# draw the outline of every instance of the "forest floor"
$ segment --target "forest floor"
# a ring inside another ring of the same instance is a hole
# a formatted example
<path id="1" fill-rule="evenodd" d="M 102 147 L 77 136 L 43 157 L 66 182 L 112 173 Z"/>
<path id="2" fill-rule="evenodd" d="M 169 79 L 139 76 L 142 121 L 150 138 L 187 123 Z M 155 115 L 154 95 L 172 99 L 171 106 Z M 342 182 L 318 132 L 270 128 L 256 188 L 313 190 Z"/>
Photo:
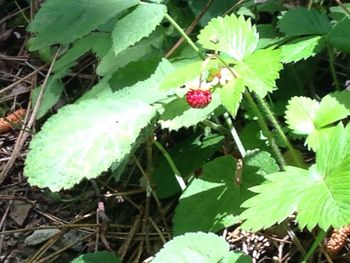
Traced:
<path id="1" fill-rule="evenodd" d="M 4 121 L 0 123 L 0 262 L 68 262 L 80 254 L 100 250 L 114 251 L 126 262 L 148 262 L 171 236 L 171 219 L 178 200 L 178 196 L 164 200 L 160 203 L 148 194 L 142 184 L 122 183 L 115 183 L 108 173 L 95 180 L 83 182 L 71 190 L 56 193 L 30 186 L 23 174 L 24 163 L 32 133 L 25 130 L 31 119 L 30 112 L 33 106 L 30 100 L 31 91 L 46 77 L 48 66 L 37 57 L 27 51 L 26 46 L 29 35 L 25 29 L 29 18 L 25 14 L 31 8 L 20 1 L 21 6 L 0 0 L 0 116 L 6 116 L 20 109 L 26 109 L 26 114 L 15 116 L 13 120 L 18 124 L 10 128 L 5 128 L 10 125 Z M 253 257 L 255 262 L 293 262 L 293 255 L 304 252 L 301 247 L 310 246 L 313 238 L 310 234 L 293 235 L 294 226 L 290 223 L 287 234 L 283 229 L 277 229 L 272 233 L 267 232 L 255 234 L 241 231 L 238 225 L 217 234 L 224 236 L 233 249 L 245 252 Z M 80 85 L 91 85 L 97 77 L 91 67 L 71 73 L 65 81 Z M 349 249 L 347 245 L 333 262 L 350 262 Z M 141 174 L 137 167 L 130 166 L 128 170 L 131 174 Z M 33 127 L 39 128 L 41 123 L 34 123 Z M 55 105 L 57 110 L 61 105 Z"/>

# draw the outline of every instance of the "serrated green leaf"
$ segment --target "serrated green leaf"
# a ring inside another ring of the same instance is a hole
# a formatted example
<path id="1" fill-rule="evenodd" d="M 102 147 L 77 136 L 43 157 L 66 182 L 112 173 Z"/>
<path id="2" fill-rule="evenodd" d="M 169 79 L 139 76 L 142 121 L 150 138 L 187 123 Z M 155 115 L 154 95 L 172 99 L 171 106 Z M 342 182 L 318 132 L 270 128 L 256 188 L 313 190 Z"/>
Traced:
<path id="1" fill-rule="evenodd" d="M 173 94 L 174 91 L 170 90 L 171 91 L 165 91 L 160 89 L 160 84 L 163 80 L 165 76 L 166 76 L 174 70 L 174 68 L 170 62 L 166 59 L 162 59 L 154 73 L 147 79 L 143 81 L 140 81 L 133 85 L 114 92 L 113 98 L 117 99 L 128 98 L 134 100 L 139 100 L 149 104 L 165 99 L 169 95 Z"/>
<path id="2" fill-rule="evenodd" d="M 188 110 L 184 111 L 182 115 L 177 116 L 172 119 L 164 120 L 158 120 L 161 125 L 163 129 L 169 129 L 170 131 L 174 130 L 175 131 L 180 129 L 181 128 L 188 128 L 199 123 L 200 122 L 204 120 L 217 108 L 221 105 L 221 102 L 220 97 L 218 93 L 213 93 L 212 100 L 210 104 L 206 107 L 201 109 L 193 108 L 189 108 Z"/>
<path id="3" fill-rule="evenodd" d="M 246 219 L 242 226 L 245 229 L 257 230 L 262 228 L 266 228 L 276 223 L 281 222 L 291 214 L 296 211 L 298 211 L 296 219 L 302 229 L 305 227 L 311 230 L 317 225 L 326 231 L 330 227 L 339 228 L 350 223 L 350 193 L 348 190 L 350 186 L 350 124 L 345 128 L 340 124 L 331 132 L 325 137 L 316 152 L 316 165 L 311 166 L 308 170 L 287 166 L 284 172 L 276 173 L 267 176 L 268 182 L 250 189 L 258 194 L 245 202 L 242 206 L 249 208 L 241 214 L 242 219 Z"/>
<path id="4" fill-rule="evenodd" d="M 91 50 L 96 54 L 96 56 L 100 58 L 102 56 L 107 52 L 110 47 L 112 43 L 110 34 L 98 32 L 94 32 L 76 41 L 72 47 L 61 57 L 57 60 L 53 67 L 53 72 L 55 72 L 68 68 L 72 67 L 74 65 L 74 61 L 86 53 Z"/>
<path id="5" fill-rule="evenodd" d="M 75 103 L 78 103 L 82 101 L 91 99 L 108 98 L 112 96 L 113 94 L 113 92 L 111 88 L 108 83 L 111 76 L 107 76 L 102 79 L 88 91 L 81 96 Z"/>
<path id="6" fill-rule="evenodd" d="M 266 96 L 268 92 L 272 92 L 276 84 L 274 83 L 279 76 L 279 72 L 283 67 L 280 62 L 281 54 L 280 50 L 258 50 L 243 61 L 238 63 L 234 68 L 234 70 L 237 74 L 239 78 L 241 78 L 250 91 L 254 91 L 261 97 Z"/>
<path id="7" fill-rule="evenodd" d="M 350 51 L 350 18 L 347 18 L 337 23 L 336 25 L 331 31 L 328 37 L 329 40 L 333 47 L 334 47 L 340 51 L 349 53 Z"/>
<path id="8" fill-rule="evenodd" d="M 289 102 L 287 106 L 286 116 L 285 116 L 288 126 L 292 129 L 294 133 L 303 135 L 307 135 L 312 133 L 315 129 L 314 121 L 316 117 L 317 112 L 319 109 L 319 103 L 316 101 L 306 97 L 293 97 Z"/>
<path id="9" fill-rule="evenodd" d="M 316 117 L 314 121 L 317 128 L 321 128 L 331 124 L 335 122 L 345 118 L 350 115 L 350 92 L 346 90 L 338 92 L 334 92 L 322 98 Z"/>
<path id="10" fill-rule="evenodd" d="M 112 47 L 102 58 L 98 66 L 97 67 L 96 71 L 98 75 L 104 76 L 112 74 L 118 70 L 118 69 L 122 68 L 132 62 L 138 61 L 141 58 L 154 51 L 150 41 L 146 40 L 142 41 L 134 46 L 128 48 L 117 55 L 116 56 Z"/>
<path id="11" fill-rule="evenodd" d="M 213 50 L 223 52 L 227 54 L 237 60 L 242 61 L 246 57 L 253 53 L 257 47 L 259 36 L 256 30 L 256 27 L 251 25 L 251 20 L 245 20 L 243 16 L 237 17 L 233 14 L 229 16 L 215 18 L 211 20 L 208 24 L 200 33 L 198 37 L 198 41 L 204 48 Z"/>
<path id="12" fill-rule="evenodd" d="M 347 125 L 345 129 L 340 122 L 339 124 L 322 140 L 319 148 L 316 153 L 316 161 L 317 169 L 321 172 L 326 176 L 328 176 L 336 172 L 342 171 L 346 172 L 350 171 L 350 167 L 348 166 L 350 161 L 350 125 Z M 347 161 L 348 165 L 345 165 Z"/>
<path id="13" fill-rule="evenodd" d="M 239 214 L 242 210 L 240 207 L 243 201 L 247 200 L 251 195 L 247 188 L 263 182 L 263 177 L 268 173 L 278 171 L 278 167 L 275 162 L 268 153 L 257 152 L 247 156 L 244 162 L 241 178 L 237 178 L 236 163 L 232 157 L 228 156 L 217 158 L 203 166 L 203 172 L 199 178 L 194 179 L 181 196 L 173 219 L 174 227 L 174 234 L 177 235 L 187 232 L 194 231 L 210 231 L 215 232 L 236 223 L 240 222 Z M 241 180 L 240 185 L 236 181 Z"/>
<path id="14" fill-rule="evenodd" d="M 63 83 L 59 80 L 57 76 L 52 76 L 48 78 L 47 84 L 44 91 L 43 97 L 36 116 L 36 119 L 39 119 L 43 117 L 58 101 L 62 93 L 63 93 L 64 87 Z M 41 85 L 37 87 L 32 91 L 32 102 L 34 106 L 35 104 L 39 94 L 41 89 L 42 89 L 42 85 Z"/>
<path id="15" fill-rule="evenodd" d="M 350 115 L 350 92 L 346 91 L 335 92 L 324 97 L 320 103 L 309 98 L 303 97 L 293 97 L 287 106 L 286 117 L 286 121 L 295 134 L 307 135 L 306 144 L 311 148 L 315 150 L 317 149 L 323 137 L 331 131 L 332 127 L 328 126 L 338 121 L 345 118 Z"/>
<path id="16" fill-rule="evenodd" d="M 278 24 L 279 30 L 289 36 L 308 35 L 312 35 L 316 34 L 323 35 L 327 34 L 331 29 L 330 23 L 326 14 L 320 13 L 314 9 L 309 10 L 305 8 L 296 8 L 288 11 L 281 19 Z"/>
<path id="17" fill-rule="evenodd" d="M 202 140 L 198 137 L 191 136 L 184 141 L 169 150 L 168 152 L 182 176 L 186 177 L 196 169 L 201 167 L 219 148 L 222 144 L 224 136 L 214 135 L 205 138 Z M 163 155 L 155 165 L 152 178 L 152 182 L 157 186 L 156 189 L 157 196 L 162 199 L 164 198 L 168 198 L 181 191 L 178 182 L 176 181 L 174 173 L 165 157 Z"/>
<path id="18" fill-rule="evenodd" d="M 303 38 L 297 39 L 282 45 L 281 47 L 282 55 L 282 62 L 287 63 L 292 62 L 296 62 L 300 60 L 315 56 L 319 51 L 323 49 L 324 43 L 324 39 L 320 36 L 308 36 Z"/>
<path id="19" fill-rule="evenodd" d="M 50 118 L 44 125 L 41 130 L 30 143 L 30 150 L 26 159 L 24 172 L 27 177 L 30 184 L 42 187 L 48 187 L 53 191 L 57 191 L 63 188 L 67 189 L 73 186 L 84 178 L 93 178 L 98 176 L 102 172 L 108 169 L 113 161 L 120 161 L 131 149 L 131 147 L 139 135 L 141 129 L 146 126 L 155 113 L 153 107 L 141 102 L 134 102 L 130 100 L 125 101 L 110 99 L 85 100 L 78 104 L 70 105 L 64 107 L 55 115 Z"/>
<path id="20" fill-rule="evenodd" d="M 243 81 L 239 78 L 230 81 L 220 89 L 220 93 L 222 102 L 223 104 L 226 108 L 229 113 L 234 117 L 235 117 L 239 108 L 240 103 L 242 99 L 242 93 L 244 92 L 245 88 Z"/>
<path id="21" fill-rule="evenodd" d="M 122 263 L 121 259 L 119 258 L 113 253 L 105 251 L 98 251 L 98 252 L 83 254 L 71 261 L 71 263 L 98 263 L 102 262 L 107 263 Z"/>
<path id="22" fill-rule="evenodd" d="M 166 5 L 156 4 L 150 4 L 141 4 L 134 10 L 130 13 L 117 22 L 114 29 L 112 33 L 114 53 L 117 55 L 128 47 L 136 43 L 145 37 L 151 34 L 155 29 L 157 25 L 159 25 L 167 11 Z"/>
<path id="23" fill-rule="evenodd" d="M 30 40 L 30 50 L 38 50 L 54 44 L 67 44 L 87 34 L 113 17 L 127 9 L 138 4 L 138 0 L 106 0 L 102 2 L 91 0 L 81 0 L 77 1 L 63 0 L 58 1 L 52 0 L 47 0 L 39 10 L 34 19 L 28 27 L 29 31 L 38 34 Z"/>
<path id="24" fill-rule="evenodd" d="M 128 87 L 132 86 L 138 82 L 143 81 L 149 78 L 155 71 L 162 58 L 162 55 L 160 51 L 153 51 L 140 59 L 134 62 L 130 62 L 129 64 L 115 72 L 110 79 L 109 83 L 113 91 L 116 91 Z"/>
<path id="25" fill-rule="evenodd" d="M 181 236 L 176 237 L 170 241 L 166 243 L 162 249 L 157 253 L 151 263 L 165 263 L 163 262 L 172 263 L 194 263 L 192 262 L 201 263 L 209 263 L 218 262 L 226 256 L 229 252 L 229 246 L 227 242 L 222 238 L 214 234 L 210 233 L 196 232 L 198 233 L 188 233 Z"/>

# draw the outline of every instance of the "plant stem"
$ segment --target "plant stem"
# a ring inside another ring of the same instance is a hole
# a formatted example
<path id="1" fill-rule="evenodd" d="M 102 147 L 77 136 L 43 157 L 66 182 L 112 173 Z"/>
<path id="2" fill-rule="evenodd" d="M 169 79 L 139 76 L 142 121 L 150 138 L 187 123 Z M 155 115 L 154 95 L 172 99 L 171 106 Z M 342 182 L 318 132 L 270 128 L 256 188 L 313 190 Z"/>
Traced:
<path id="1" fill-rule="evenodd" d="M 246 150 L 245 150 L 243 145 L 235 128 L 230 117 L 230 115 L 227 111 L 223 116 L 224 116 L 226 123 L 228 126 L 230 130 L 232 136 L 242 157 L 243 158 L 244 158 L 246 154 Z"/>
<path id="2" fill-rule="evenodd" d="M 267 117 L 270 121 L 273 126 L 276 130 L 280 137 L 287 147 L 290 152 L 292 157 L 294 160 L 295 164 L 299 165 L 297 166 L 299 167 L 303 167 L 303 164 L 301 163 L 295 150 L 286 136 L 283 131 L 276 118 L 266 102 L 266 101 L 257 95 L 255 96 L 261 106 Z"/>
<path id="3" fill-rule="evenodd" d="M 154 141 L 154 145 L 159 149 L 167 160 L 169 164 L 175 175 L 175 179 L 176 179 L 182 191 L 186 188 L 186 185 L 178 169 L 177 168 L 175 163 L 169 154 L 163 146 L 163 145 L 158 142 L 159 141 Z"/>
<path id="4" fill-rule="evenodd" d="M 340 91 L 340 86 L 339 81 L 336 74 L 335 65 L 334 67 L 335 59 L 334 54 L 332 48 L 330 44 L 327 44 L 327 48 L 329 59 L 330 66 L 331 72 L 332 77 L 336 88 L 336 90 Z"/>
<path id="5" fill-rule="evenodd" d="M 314 242 L 306 255 L 303 260 L 302 263 L 306 263 L 315 251 L 326 235 L 326 232 L 322 230 L 320 230 Z"/>
<path id="6" fill-rule="evenodd" d="M 244 95 L 253 111 L 256 115 L 258 118 L 258 122 L 263 132 L 267 137 L 271 145 L 272 149 L 275 154 L 277 161 L 282 169 L 285 165 L 285 162 L 283 157 L 275 141 L 271 132 L 268 128 L 263 116 L 262 115 L 258 107 L 249 92 L 245 92 Z"/>
<path id="7" fill-rule="evenodd" d="M 189 37 L 186 33 L 178 24 L 170 15 L 166 13 L 165 16 L 165 17 L 175 28 L 180 34 L 188 43 L 198 54 L 203 60 L 204 58 L 202 54 L 201 54 L 199 49 L 195 44 Z"/>

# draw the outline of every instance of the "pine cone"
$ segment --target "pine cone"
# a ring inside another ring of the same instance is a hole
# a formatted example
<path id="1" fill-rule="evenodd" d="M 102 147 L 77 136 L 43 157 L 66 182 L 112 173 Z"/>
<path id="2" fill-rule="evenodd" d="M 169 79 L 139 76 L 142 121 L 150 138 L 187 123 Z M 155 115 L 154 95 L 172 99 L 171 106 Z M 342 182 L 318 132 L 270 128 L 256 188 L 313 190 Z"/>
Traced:
<path id="1" fill-rule="evenodd" d="M 327 253 L 331 254 L 329 255 L 334 255 L 338 253 L 343 247 L 346 244 L 347 238 L 350 234 L 350 225 L 349 225 L 339 229 L 334 229 L 332 234 L 328 240 L 326 242 L 325 246 Z"/>
<path id="2" fill-rule="evenodd" d="M 14 112 L 10 114 L 6 117 L 4 118 L 0 118 L 0 134 L 8 132 L 17 125 L 20 124 L 23 119 L 25 115 L 26 111 L 25 109 L 19 109 Z"/>

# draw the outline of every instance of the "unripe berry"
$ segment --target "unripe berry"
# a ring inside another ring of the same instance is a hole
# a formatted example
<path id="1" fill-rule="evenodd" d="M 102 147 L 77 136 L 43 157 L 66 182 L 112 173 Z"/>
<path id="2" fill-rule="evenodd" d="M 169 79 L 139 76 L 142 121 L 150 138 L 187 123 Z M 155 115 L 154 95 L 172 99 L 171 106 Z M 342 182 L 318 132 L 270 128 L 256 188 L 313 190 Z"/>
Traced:
<path id="1" fill-rule="evenodd" d="M 210 90 L 192 89 L 193 90 L 189 90 L 186 95 L 186 99 L 190 107 L 195 108 L 204 108 L 211 102 L 212 98 L 212 94 Z"/>

